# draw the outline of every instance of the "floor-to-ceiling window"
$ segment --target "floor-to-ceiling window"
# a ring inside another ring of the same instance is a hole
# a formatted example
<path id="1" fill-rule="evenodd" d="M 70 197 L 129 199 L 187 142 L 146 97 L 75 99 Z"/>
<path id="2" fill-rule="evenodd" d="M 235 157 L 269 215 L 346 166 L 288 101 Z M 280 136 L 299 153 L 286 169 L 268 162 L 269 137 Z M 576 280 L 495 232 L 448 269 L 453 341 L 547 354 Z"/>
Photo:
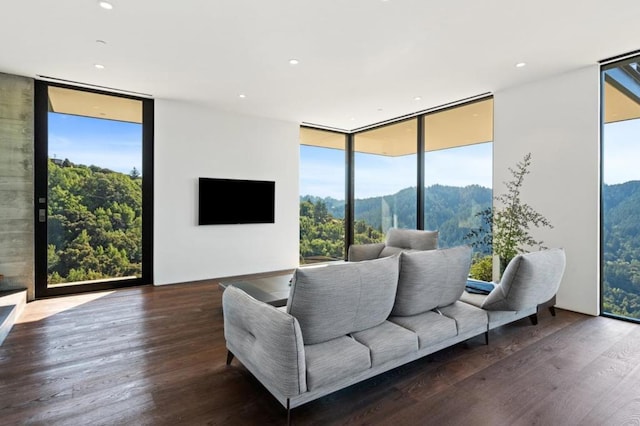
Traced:
<path id="1" fill-rule="evenodd" d="M 302 127 L 300 137 L 300 263 L 343 259 L 348 243 L 360 244 L 383 241 L 387 230 L 392 227 L 412 229 L 438 230 L 440 248 L 472 243 L 466 237 L 470 230 L 481 227 L 483 218 L 479 213 L 492 206 L 492 176 L 493 100 L 490 96 L 444 109 L 435 110 L 395 122 L 349 133 Z M 483 260 L 491 270 L 491 245 L 475 245 L 475 262 Z"/>
<path id="2" fill-rule="evenodd" d="M 640 132 L 640 57 L 636 57 L 602 67 L 602 99 L 603 103 L 602 144 L 602 222 L 601 267 L 602 292 L 601 297 L 602 314 L 640 321 L 640 220 Z"/>
<path id="3" fill-rule="evenodd" d="M 152 100 L 147 100 L 38 82 L 36 96 L 36 293 L 38 297 L 141 284 L 151 283 L 152 165 Z"/>
<path id="4" fill-rule="evenodd" d="M 417 228 L 417 119 L 413 118 L 408 120 L 357 133 L 354 137 L 354 243 L 365 243 L 382 241 L 387 230 L 392 227 L 413 229 Z"/>
<path id="5" fill-rule="evenodd" d="M 471 229 L 482 229 L 484 217 L 479 213 L 492 207 L 492 176 L 493 162 L 492 158 L 493 122 L 493 98 L 488 98 L 428 114 L 424 118 L 424 229 L 439 230 L 439 247 L 444 248 L 471 243 L 467 237 Z M 486 275 L 476 277 L 491 280 L 491 246 L 487 244 L 474 244 L 474 263 L 483 262 L 486 266 Z M 480 238 L 473 242 L 482 242 Z"/>
<path id="6" fill-rule="evenodd" d="M 303 127 L 300 132 L 300 168 L 299 183 L 300 205 L 300 264 L 344 259 L 345 237 L 345 162 L 346 134 Z"/>

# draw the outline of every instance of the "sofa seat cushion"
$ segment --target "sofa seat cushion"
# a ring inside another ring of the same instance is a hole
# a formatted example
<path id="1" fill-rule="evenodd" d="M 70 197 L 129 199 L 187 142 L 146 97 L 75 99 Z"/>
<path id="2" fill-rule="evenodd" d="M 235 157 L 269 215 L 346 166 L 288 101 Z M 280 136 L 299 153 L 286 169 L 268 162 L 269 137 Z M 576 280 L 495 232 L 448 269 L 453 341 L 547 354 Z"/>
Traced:
<path id="1" fill-rule="evenodd" d="M 438 309 L 442 314 L 455 320 L 457 329 L 457 334 L 459 335 L 474 331 L 480 330 L 487 331 L 488 327 L 488 317 L 487 312 L 477 307 L 458 301 L 452 304 Z"/>
<path id="2" fill-rule="evenodd" d="M 401 357 L 408 354 L 417 352 L 418 348 L 418 336 L 412 331 L 388 321 L 386 321 L 381 324 L 372 328 L 352 334 L 352 336 L 355 340 L 369 348 L 371 357 L 372 366 L 377 366 L 383 364 L 388 361 Z"/>
<path id="3" fill-rule="evenodd" d="M 488 320 L 488 329 L 492 329 L 501 325 L 507 324 L 529 315 L 533 314 L 537 312 L 537 306 L 534 306 L 521 311 L 505 310 L 482 310 L 486 312 Z M 485 300 L 488 296 L 487 295 L 473 294 L 465 291 L 460 298 L 461 302 L 471 305 L 474 307 L 481 308 Z"/>
<path id="4" fill-rule="evenodd" d="M 314 268 L 299 268 L 295 271 L 286 311 L 298 320 L 305 344 L 316 344 L 355 332 L 361 331 L 378 325 L 385 321 L 389 315 L 394 303 L 398 279 L 398 256 L 359 262 L 351 262 Z"/>
<path id="5" fill-rule="evenodd" d="M 481 308 L 483 303 L 487 296 L 487 295 L 480 294 L 474 293 L 470 293 L 465 290 L 462 294 L 459 300 L 468 304 L 472 305 L 476 307 Z"/>
<path id="6" fill-rule="evenodd" d="M 517 320 L 528 316 L 537 313 L 536 307 L 525 310 L 517 311 L 487 311 L 488 315 L 489 323 L 489 329 L 492 329 L 498 326 L 511 323 Z"/>
<path id="7" fill-rule="evenodd" d="M 468 246 L 459 246 L 447 249 L 412 252 L 404 252 L 400 254 L 400 270 L 395 303 L 392 312 L 393 316 L 410 316 L 426 312 L 438 307 L 450 305 L 459 299 L 465 287 L 471 263 L 472 248 Z"/>
<path id="8" fill-rule="evenodd" d="M 389 318 L 390 321 L 405 328 L 414 332 L 418 336 L 419 350 L 428 346 L 456 336 L 457 332 L 456 321 L 443 315 L 432 311 L 428 311 L 414 316 L 394 316 Z"/>
<path id="9" fill-rule="evenodd" d="M 371 368 L 371 361 L 369 348 L 359 343 L 347 335 L 321 343 L 304 346 L 307 375 L 306 377 L 308 390 L 313 390 L 322 386 L 353 375 Z"/>

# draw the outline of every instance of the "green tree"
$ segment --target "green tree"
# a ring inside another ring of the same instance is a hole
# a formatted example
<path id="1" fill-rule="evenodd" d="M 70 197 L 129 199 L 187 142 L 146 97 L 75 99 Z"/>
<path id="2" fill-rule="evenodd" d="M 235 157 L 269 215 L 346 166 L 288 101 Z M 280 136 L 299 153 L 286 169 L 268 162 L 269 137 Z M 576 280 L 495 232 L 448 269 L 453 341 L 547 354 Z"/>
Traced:
<path id="1" fill-rule="evenodd" d="M 475 279 L 489 282 L 492 281 L 493 272 L 493 268 L 492 255 L 486 256 L 478 256 L 474 257 L 473 262 L 470 269 L 470 276 Z"/>
<path id="2" fill-rule="evenodd" d="M 139 171 L 138 171 L 136 167 L 133 167 L 129 174 L 130 178 L 136 180 L 134 179 L 138 179 L 141 176 Z"/>
<path id="3" fill-rule="evenodd" d="M 49 240 L 48 253 L 49 283 L 53 284 L 65 282 L 122 276 L 139 275 L 141 271 L 142 250 L 141 246 L 142 228 L 142 194 L 141 179 L 132 179 L 131 176 L 95 166 L 76 165 L 67 160 L 62 167 L 49 161 Z"/>

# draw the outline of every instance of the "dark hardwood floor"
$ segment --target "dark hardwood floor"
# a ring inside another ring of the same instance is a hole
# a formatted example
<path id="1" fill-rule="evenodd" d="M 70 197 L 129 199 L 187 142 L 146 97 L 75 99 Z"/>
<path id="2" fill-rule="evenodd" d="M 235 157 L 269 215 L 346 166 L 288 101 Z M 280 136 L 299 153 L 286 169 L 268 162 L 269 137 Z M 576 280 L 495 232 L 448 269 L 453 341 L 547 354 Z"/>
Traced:
<path id="1" fill-rule="evenodd" d="M 216 281 L 156 287 L 141 287 L 30 302 L 0 349 L 0 425 L 285 425 L 287 413 L 236 359 L 230 367 L 226 366 L 220 291 Z M 490 344 L 485 347 L 483 336 L 478 337 L 293 410 L 291 424 L 464 425 L 605 425 L 640 424 L 640 326 L 631 323 L 559 310 L 556 318 L 543 311 L 538 326 L 532 326 L 526 319 L 490 332 Z"/>

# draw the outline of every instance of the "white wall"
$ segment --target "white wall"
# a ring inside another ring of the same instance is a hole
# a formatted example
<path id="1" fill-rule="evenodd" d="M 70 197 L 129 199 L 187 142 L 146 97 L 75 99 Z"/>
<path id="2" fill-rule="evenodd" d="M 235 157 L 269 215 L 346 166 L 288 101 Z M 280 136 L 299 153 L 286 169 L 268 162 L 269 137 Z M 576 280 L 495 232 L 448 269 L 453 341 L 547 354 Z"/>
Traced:
<path id="1" fill-rule="evenodd" d="M 298 168 L 299 160 L 299 124 L 253 117 L 235 115 L 177 101 L 155 100 L 154 239 L 154 284 L 164 284 L 296 268 L 298 264 L 299 236 Z M 225 225 L 197 226 L 197 181 L 198 177 L 270 180 L 276 181 L 275 224 Z"/>
<path id="2" fill-rule="evenodd" d="M 532 165 L 523 185 L 522 200 L 549 219 L 554 229 L 533 229 L 532 235 L 549 247 L 564 247 L 567 255 L 567 267 L 557 298 L 557 307 L 593 315 L 599 315 L 599 195 L 600 191 L 599 170 L 599 67 L 595 65 L 526 85 L 496 92 L 494 99 L 494 196 L 505 191 L 504 182 L 512 179 L 506 167 L 513 167 L 529 151 L 532 155 Z"/>

